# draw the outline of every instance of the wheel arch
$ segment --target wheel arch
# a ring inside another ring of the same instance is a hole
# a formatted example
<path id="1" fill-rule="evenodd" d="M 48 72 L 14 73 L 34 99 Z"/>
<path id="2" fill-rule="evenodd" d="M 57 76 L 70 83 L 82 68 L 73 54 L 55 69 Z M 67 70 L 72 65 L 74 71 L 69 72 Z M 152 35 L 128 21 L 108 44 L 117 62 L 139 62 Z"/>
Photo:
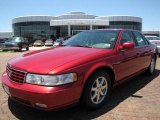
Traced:
<path id="1" fill-rule="evenodd" d="M 92 75 L 97 71 L 99 70 L 103 70 L 107 72 L 109 75 L 111 79 L 111 83 L 112 87 L 115 81 L 115 73 L 112 67 L 110 66 L 102 65 L 104 66 L 100 66 L 93 69 L 89 72 L 87 74 L 85 77 L 85 81 L 84 85 L 86 83 L 91 76 Z"/>
<path id="2" fill-rule="evenodd" d="M 115 74 L 113 69 L 111 68 L 113 67 L 102 65 L 104 66 L 100 66 L 96 68 L 93 70 L 92 71 L 85 80 L 84 87 L 82 91 L 80 99 L 80 104 L 82 105 L 86 105 L 84 106 L 89 108 L 89 109 L 94 109 L 98 108 L 98 106 L 92 106 L 92 108 L 90 108 L 89 107 L 89 105 L 92 105 L 90 104 L 88 105 L 88 102 L 85 101 L 88 99 L 86 99 L 89 95 L 86 94 L 87 88 L 88 85 L 92 85 L 93 84 L 87 84 L 91 82 L 90 81 L 94 80 L 89 78 L 93 76 L 92 75 L 96 72 L 100 70 L 102 70 L 106 71 L 109 75 L 111 79 L 110 87 L 108 88 L 112 88 L 113 85 L 115 80 Z M 109 89 L 107 97 L 109 94 L 111 89 Z M 99 107 L 102 105 L 104 104 L 102 103 Z"/>

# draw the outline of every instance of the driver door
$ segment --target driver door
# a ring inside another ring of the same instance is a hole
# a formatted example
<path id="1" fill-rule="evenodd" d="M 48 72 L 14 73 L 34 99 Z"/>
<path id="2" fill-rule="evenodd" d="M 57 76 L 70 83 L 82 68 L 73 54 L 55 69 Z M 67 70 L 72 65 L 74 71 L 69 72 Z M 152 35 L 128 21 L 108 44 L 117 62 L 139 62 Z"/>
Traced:
<path id="1" fill-rule="evenodd" d="M 137 53 L 138 53 L 138 49 L 137 51 L 136 47 L 134 48 L 130 50 L 125 49 L 121 50 L 119 50 L 119 52 L 117 54 L 117 59 L 118 63 L 114 66 L 117 74 L 116 79 L 117 81 L 125 78 L 137 72 L 138 72 L 139 68 L 139 67 L 141 63 L 138 61 L 139 57 Z M 130 31 L 124 31 L 122 34 L 121 39 L 119 45 L 120 46 L 125 42 L 134 42 L 135 44 L 135 46 L 137 46 L 137 44 L 134 39 L 133 33 Z"/>

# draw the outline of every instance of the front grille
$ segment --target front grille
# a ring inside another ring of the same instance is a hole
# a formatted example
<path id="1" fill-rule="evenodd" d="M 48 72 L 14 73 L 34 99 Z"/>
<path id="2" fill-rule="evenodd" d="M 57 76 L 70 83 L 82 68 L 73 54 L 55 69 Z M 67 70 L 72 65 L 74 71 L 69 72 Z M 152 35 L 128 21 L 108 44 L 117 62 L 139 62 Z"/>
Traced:
<path id="1" fill-rule="evenodd" d="M 22 83 L 24 82 L 26 74 L 27 73 L 22 71 L 16 70 L 7 66 L 6 70 L 7 74 L 10 79 L 10 80 L 15 82 L 23 84 Z"/>

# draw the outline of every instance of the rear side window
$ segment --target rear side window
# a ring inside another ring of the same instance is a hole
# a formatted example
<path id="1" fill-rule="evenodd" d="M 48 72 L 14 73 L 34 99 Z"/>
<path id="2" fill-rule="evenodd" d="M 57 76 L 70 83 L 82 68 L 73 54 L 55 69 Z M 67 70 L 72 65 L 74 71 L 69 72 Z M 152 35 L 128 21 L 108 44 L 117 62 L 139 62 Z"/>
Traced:
<path id="1" fill-rule="evenodd" d="M 134 42 L 135 43 L 133 35 L 131 31 L 124 31 L 121 38 L 120 43 L 121 45 L 126 42 Z"/>
<path id="2" fill-rule="evenodd" d="M 138 45 L 139 46 L 143 46 L 148 45 L 148 43 L 144 38 L 139 32 L 134 32 L 135 38 Z"/>

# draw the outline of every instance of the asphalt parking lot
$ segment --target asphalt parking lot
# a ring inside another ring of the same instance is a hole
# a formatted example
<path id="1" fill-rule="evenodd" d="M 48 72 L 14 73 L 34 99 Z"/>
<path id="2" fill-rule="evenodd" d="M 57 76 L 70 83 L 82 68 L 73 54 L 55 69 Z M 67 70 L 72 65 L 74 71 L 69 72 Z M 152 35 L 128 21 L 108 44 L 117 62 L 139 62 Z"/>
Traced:
<path id="1" fill-rule="evenodd" d="M 149 76 L 141 75 L 118 87 L 114 89 L 113 90 L 109 98 L 106 102 L 106 103 L 101 109 L 94 111 L 88 111 L 81 107 L 82 106 L 77 106 L 69 109 L 53 112 L 45 112 L 33 109 L 20 104 L 12 100 L 8 99 L 8 97 L 4 91 L 3 90 L 1 84 L 0 87 L 0 120 L 20 120 L 18 119 L 25 120 L 87 120 L 91 119 L 104 120 L 135 120 L 133 119 L 140 120 L 160 120 L 160 58 L 158 58 L 157 63 L 155 74 L 153 76 Z M 5 69 L 5 66 L 8 60 L 12 58 L 20 55 L 24 53 L 22 52 L 0 52 L 0 76 Z M 0 79 L 0 85 L 1 83 L 1 77 Z"/>

